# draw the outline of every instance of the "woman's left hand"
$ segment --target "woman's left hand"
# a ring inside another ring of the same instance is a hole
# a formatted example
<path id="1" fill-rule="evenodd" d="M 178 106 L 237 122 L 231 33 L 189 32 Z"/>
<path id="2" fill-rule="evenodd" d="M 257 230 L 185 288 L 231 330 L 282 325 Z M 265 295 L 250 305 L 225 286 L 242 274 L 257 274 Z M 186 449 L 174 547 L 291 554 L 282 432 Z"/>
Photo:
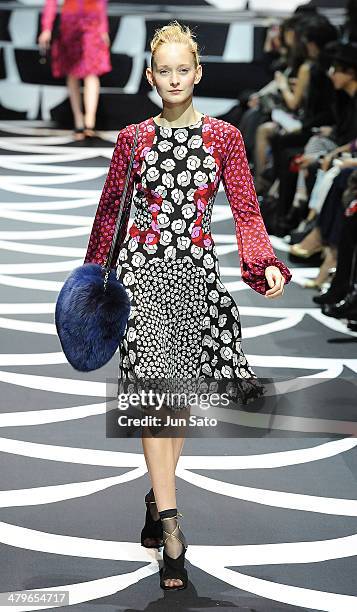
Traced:
<path id="1" fill-rule="evenodd" d="M 342 158 L 340 161 L 340 165 L 339 163 L 340 168 L 357 168 L 357 158 L 349 157 L 351 158 Z"/>
<path id="2" fill-rule="evenodd" d="M 316 157 L 312 155 L 304 154 L 303 154 L 295 160 L 297 165 L 302 169 L 308 168 L 316 159 Z"/>
<path id="3" fill-rule="evenodd" d="M 333 160 L 335 156 L 335 155 L 333 152 L 328 154 L 323 158 L 321 159 L 320 164 L 321 169 L 325 172 L 326 172 L 329 170 Z"/>
<path id="4" fill-rule="evenodd" d="M 284 292 L 284 288 L 285 280 L 280 271 L 278 267 L 272 266 L 268 266 L 265 270 L 265 276 L 268 282 L 270 289 L 266 291 L 265 296 L 263 297 L 270 298 L 274 298 L 282 296 Z"/>
<path id="5" fill-rule="evenodd" d="M 108 33 L 107 32 L 103 32 L 102 31 L 101 36 L 103 40 L 109 48 L 110 44 L 110 38 Z"/>
<path id="6" fill-rule="evenodd" d="M 280 71 L 276 71 L 274 75 L 274 79 L 277 84 L 277 85 L 281 90 L 288 89 L 288 80 L 285 75 L 281 72 Z"/>

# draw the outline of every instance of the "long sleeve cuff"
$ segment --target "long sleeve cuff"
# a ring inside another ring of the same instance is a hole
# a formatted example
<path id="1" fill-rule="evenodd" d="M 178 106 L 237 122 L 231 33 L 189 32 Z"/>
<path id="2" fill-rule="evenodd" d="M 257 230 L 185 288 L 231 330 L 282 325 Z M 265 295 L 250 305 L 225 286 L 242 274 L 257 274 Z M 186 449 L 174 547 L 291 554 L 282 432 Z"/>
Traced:
<path id="1" fill-rule="evenodd" d="M 41 31 L 48 30 L 52 31 L 57 11 L 57 0 L 46 0 L 43 11 L 41 17 Z"/>
<path id="2" fill-rule="evenodd" d="M 242 280 L 257 292 L 264 295 L 270 288 L 267 280 L 265 276 L 265 269 L 269 266 L 276 266 L 280 271 L 285 280 L 286 284 L 290 282 L 292 275 L 288 267 L 281 261 L 274 256 L 258 259 L 253 262 L 243 262 Z"/>

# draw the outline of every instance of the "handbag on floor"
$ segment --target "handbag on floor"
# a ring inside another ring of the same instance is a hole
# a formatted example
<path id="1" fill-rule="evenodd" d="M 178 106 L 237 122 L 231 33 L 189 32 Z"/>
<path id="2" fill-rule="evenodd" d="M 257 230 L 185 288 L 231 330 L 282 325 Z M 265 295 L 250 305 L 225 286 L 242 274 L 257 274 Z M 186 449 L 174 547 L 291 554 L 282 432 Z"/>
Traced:
<path id="1" fill-rule="evenodd" d="M 106 364 L 115 353 L 124 334 L 131 308 L 129 296 L 123 284 L 117 279 L 115 270 L 111 269 L 115 266 L 114 255 L 117 251 L 118 241 L 130 213 L 130 204 L 125 201 L 133 163 L 139 128 L 137 124 L 124 188 L 120 203 L 114 232 L 109 253 L 103 266 L 96 263 L 86 263 L 72 271 L 66 280 L 58 296 L 55 311 L 55 322 L 62 349 L 69 363 L 77 370 L 84 372 L 96 370 Z"/>

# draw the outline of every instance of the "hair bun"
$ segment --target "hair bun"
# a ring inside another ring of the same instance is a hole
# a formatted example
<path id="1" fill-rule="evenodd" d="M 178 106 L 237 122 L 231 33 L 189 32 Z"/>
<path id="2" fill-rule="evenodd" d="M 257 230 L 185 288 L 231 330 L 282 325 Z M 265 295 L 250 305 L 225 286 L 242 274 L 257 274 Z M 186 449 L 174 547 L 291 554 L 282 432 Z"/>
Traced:
<path id="1" fill-rule="evenodd" d="M 182 26 L 176 19 L 156 30 L 150 43 L 151 55 L 152 53 L 151 62 L 151 67 L 153 64 L 153 58 L 156 51 L 162 44 L 169 43 L 182 43 L 188 46 L 194 57 L 195 67 L 197 68 L 200 62 L 198 47 L 197 43 L 194 39 L 195 35 L 189 26 Z"/>

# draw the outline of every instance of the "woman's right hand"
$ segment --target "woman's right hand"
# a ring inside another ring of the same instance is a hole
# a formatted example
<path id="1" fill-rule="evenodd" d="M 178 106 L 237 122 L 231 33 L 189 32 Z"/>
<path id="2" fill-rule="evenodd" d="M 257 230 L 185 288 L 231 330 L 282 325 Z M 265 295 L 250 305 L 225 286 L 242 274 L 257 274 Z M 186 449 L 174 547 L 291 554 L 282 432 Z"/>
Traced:
<path id="1" fill-rule="evenodd" d="M 51 30 L 43 30 L 40 34 L 38 38 L 38 42 L 39 46 L 46 49 L 49 47 L 51 39 L 52 34 Z"/>
<path id="2" fill-rule="evenodd" d="M 323 171 L 326 172 L 328 171 L 330 167 L 335 156 L 334 152 L 331 152 L 323 157 L 320 162 L 320 166 Z"/>
<path id="3" fill-rule="evenodd" d="M 259 106 L 260 98 L 258 94 L 254 93 L 249 98 L 247 104 L 249 108 L 256 108 Z"/>
<path id="4" fill-rule="evenodd" d="M 315 156 L 306 154 L 303 154 L 295 160 L 297 165 L 302 169 L 308 168 L 315 160 Z"/>
<path id="5" fill-rule="evenodd" d="M 108 32 L 103 32 L 100 34 L 102 39 L 105 43 L 108 48 L 110 45 L 110 38 Z"/>

